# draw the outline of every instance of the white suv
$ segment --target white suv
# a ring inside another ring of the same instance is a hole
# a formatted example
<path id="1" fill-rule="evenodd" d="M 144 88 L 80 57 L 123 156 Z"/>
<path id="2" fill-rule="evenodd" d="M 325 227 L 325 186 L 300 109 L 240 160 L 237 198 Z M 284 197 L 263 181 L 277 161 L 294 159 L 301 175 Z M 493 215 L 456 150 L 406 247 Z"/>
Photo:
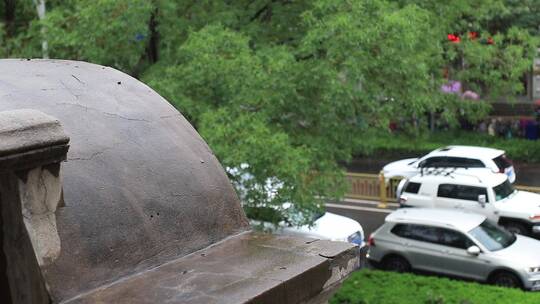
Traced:
<path id="1" fill-rule="evenodd" d="M 508 176 L 511 183 L 515 181 L 516 176 L 514 168 L 511 161 L 505 155 L 505 151 L 491 148 L 468 146 L 448 146 L 433 151 L 426 155 L 420 158 L 413 158 L 400 160 L 390 163 L 383 167 L 383 172 L 386 178 L 399 177 L 403 177 L 407 178 L 416 175 L 423 168 L 447 167 L 458 168 L 487 168 L 494 172 L 504 173 Z"/>
<path id="2" fill-rule="evenodd" d="M 513 232 L 525 235 L 540 234 L 540 194 L 515 190 L 508 180 L 507 176 L 503 174 L 493 173 L 485 170 L 475 171 L 464 169 L 424 169 L 422 173 L 411 178 L 402 180 L 398 186 L 397 192 L 398 202 L 402 207 L 417 207 L 454 208 L 468 210 L 482 214 Z"/>

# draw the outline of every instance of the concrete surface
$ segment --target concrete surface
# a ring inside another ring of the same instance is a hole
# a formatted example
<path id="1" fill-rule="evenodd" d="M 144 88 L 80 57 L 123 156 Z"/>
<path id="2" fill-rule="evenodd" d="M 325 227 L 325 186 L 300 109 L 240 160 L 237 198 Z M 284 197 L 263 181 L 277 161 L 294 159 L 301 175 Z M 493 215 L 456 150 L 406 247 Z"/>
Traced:
<path id="1" fill-rule="evenodd" d="M 295 303 L 308 302 L 325 290 L 330 289 L 339 282 L 358 266 L 358 259 L 351 244 L 316 240 L 302 240 L 295 238 L 265 234 L 247 233 L 236 236 L 216 245 L 150 270 L 133 276 L 112 285 L 105 289 L 98 289 L 70 300 L 65 303 L 190 303 L 194 304 L 235 303 Z"/>

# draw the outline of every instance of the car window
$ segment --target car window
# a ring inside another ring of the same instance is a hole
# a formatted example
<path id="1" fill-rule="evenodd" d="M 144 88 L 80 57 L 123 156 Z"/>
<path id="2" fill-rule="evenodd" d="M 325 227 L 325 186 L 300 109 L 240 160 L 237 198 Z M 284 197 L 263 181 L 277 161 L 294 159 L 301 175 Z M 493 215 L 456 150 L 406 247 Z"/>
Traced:
<path id="1" fill-rule="evenodd" d="M 500 169 L 503 173 L 505 169 L 511 166 L 512 166 L 512 164 L 509 159 L 508 160 L 504 154 L 493 159 L 493 160 L 499 169 L 499 171 Z"/>
<path id="2" fill-rule="evenodd" d="M 449 229 L 443 228 L 436 228 L 439 236 L 439 244 L 442 245 L 462 249 L 466 249 L 474 245 L 474 244 L 468 237 L 461 233 L 457 231 Z"/>
<path id="3" fill-rule="evenodd" d="M 419 166 L 422 167 L 446 167 L 446 157 L 430 157 L 421 162 Z"/>
<path id="4" fill-rule="evenodd" d="M 438 243 L 438 238 L 434 227 L 426 226 L 422 225 L 408 224 L 398 224 L 390 231 L 394 234 L 406 238 L 421 241 L 433 243 Z"/>
<path id="5" fill-rule="evenodd" d="M 437 161 L 437 166 L 435 167 L 445 167 L 468 168 L 481 168 L 485 167 L 484 163 L 481 161 L 477 159 L 468 158 L 460 157 L 441 157 L 441 159 Z"/>
<path id="6" fill-rule="evenodd" d="M 461 233 L 450 229 L 423 225 L 407 224 L 397 224 L 392 228 L 391 233 L 401 237 L 440 245 L 462 249 L 466 249 L 475 244 L 468 238 L 468 237 Z"/>
<path id="7" fill-rule="evenodd" d="M 437 196 L 439 197 L 454 198 L 455 198 L 455 191 L 456 185 L 450 184 L 440 184 L 438 188 Z"/>
<path id="8" fill-rule="evenodd" d="M 458 159 L 456 167 L 471 168 L 484 168 L 485 166 L 483 162 L 477 159 L 467 158 L 455 158 Z"/>
<path id="9" fill-rule="evenodd" d="M 495 196 L 495 200 L 498 201 L 506 198 L 513 193 L 514 193 L 515 190 L 508 180 L 505 180 L 504 182 L 498 185 L 493 188 Z"/>
<path id="10" fill-rule="evenodd" d="M 415 194 L 417 194 L 419 191 L 421 184 L 419 183 L 413 182 L 409 182 L 406 186 L 404 192 Z"/>
<path id="11" fill-rule="evenodd" d="M 466 167 L 466 158 L 454 157 L 448 157 L 446 162 L 446 166 L 451 167 Z"/>
<path id="12" fill-rule="evenodd" d="M 485 195 L 487 199 L 487 189 L 482 187 L 467 186 L 463 185 L 447 184 L 440 184 L 438 188 L 437 196 L 441 197 L 466 200 L 477 201 L 479 195 Z"/>

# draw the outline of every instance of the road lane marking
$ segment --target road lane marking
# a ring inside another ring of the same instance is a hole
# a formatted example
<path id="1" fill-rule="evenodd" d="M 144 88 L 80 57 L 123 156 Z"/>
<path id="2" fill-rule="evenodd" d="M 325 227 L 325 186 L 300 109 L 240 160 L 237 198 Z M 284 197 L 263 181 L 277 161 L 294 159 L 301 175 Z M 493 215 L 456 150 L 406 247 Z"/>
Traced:
<path id="1" fill-rule="evenodd" d="M 388 209 L 384 209 L 368 207 L 352 206 L 348 205 L 338 204 L 327 203 L 326 206 L 327 207 L 342 209 L 357 210 L 375 212 L 381 213 L 385 213 L 389 214 L 395 210 Z"/>

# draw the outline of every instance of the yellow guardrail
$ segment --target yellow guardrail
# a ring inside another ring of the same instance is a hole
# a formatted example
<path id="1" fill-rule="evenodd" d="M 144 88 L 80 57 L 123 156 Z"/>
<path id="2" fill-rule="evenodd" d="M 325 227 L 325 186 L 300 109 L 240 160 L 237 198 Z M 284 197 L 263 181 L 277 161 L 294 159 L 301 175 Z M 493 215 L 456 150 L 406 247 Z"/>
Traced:
<path id="1" fill-rule="evenodd" d="M 519 190 L 527 191 L 531 192 L 540 193 L 540 187 L 528 186 L 518 185 L 514 185 L 514 189 L 515 188 Z"/>
<path id="2" fill-rule="evenodd" d="M 388 202 L 392 202 L 396 201 L 396 189 L 401 178 L 392 178 L 387 181 L 382 172 L 379 174 L 355 173 L 345 173 L 350 186 L 346 197 L 356 199 L 363 199 L 376 201 L 380 201 L 379 208 L 386 208 Z"/>
<path id="3" fill-rule="evenodd" d="M 402 178 L 391 178 L 387 180 L 381 170 L 380 174 L 356 173 L 346 172 L 346 178 L 350 186 L 348 192 L 344 197 L 355 199 L 362 199 L 375 201 L 379 201 L 379 208 L 386 208 L 388 202 L 396 202 L 397 199 L 396 194 L 396 189 L 398 184 Z M 540 187 L 518 185 L 514 185 L 515 189 L 539 193 L 540 193 Z"/>

